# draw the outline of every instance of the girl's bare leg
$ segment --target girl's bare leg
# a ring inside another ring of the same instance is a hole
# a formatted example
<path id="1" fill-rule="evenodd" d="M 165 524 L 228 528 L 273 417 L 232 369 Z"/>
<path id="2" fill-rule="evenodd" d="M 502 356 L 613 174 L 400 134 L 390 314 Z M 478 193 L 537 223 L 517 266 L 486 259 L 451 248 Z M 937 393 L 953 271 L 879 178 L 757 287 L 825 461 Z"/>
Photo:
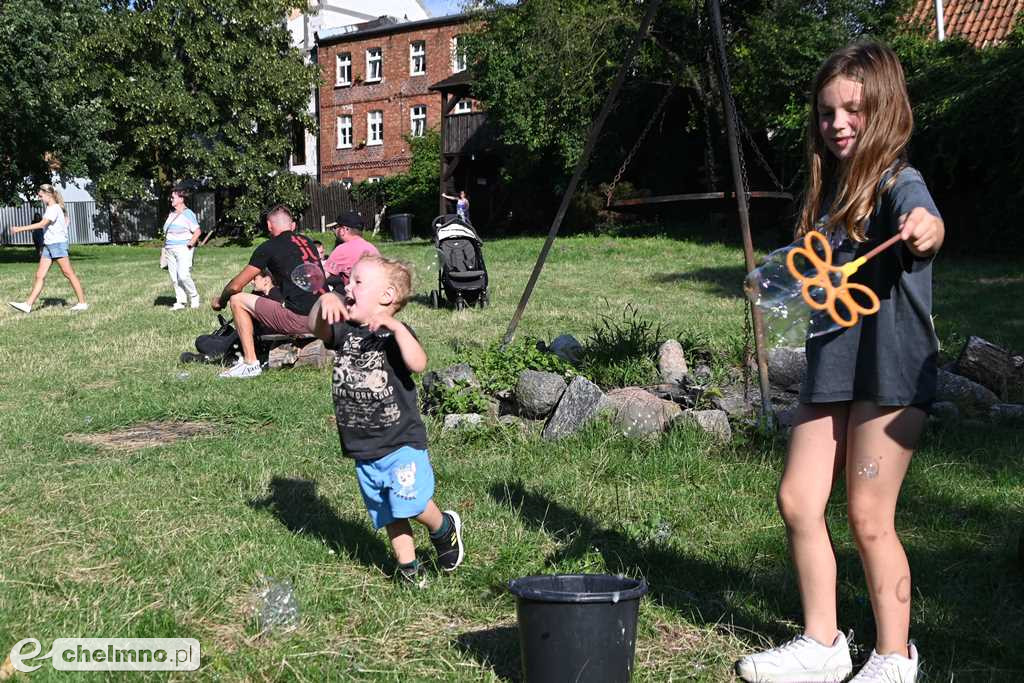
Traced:
<path id="1" fill-rule="evenodd" d="M 44 285 L 46 276 L 51 266 L 53 261 L 46 257 L 41 257 L 34 278 L 33 286 L 28 297 L 25 301 L 29 306 L 33 306 L 41 293 Z"/>
<path id="2" fill-rule="evenodd" d="M 57 258 L 57 262 L 63 274 L 68 280 L 72 287 L 79 303 L 86 303 L 83 289 L 79 280 L 73 268 L 69 257 Z"/>
<path id="3" fill-rule="evenodd" d="M 913 407 L 881 407 L 869 402 L 856 402 L 851 406 L 848 433 L 847 485 L 850 527 L 860 552 L 877 629 L 876 651 L 880 654 L 897 654 L 908 656 L 911 586 L 910 568 L 904 550 L 895 530 L 895 510 L 900 489 L 925 421 L 925 412 Z"/>
<path id="4" fill-rule="evenodd" d="M 802 404 L 799 408 L 791 437 L 784 470 L 778 494 L 778 505 L 787 529 L 791 553 L 797 574 L 806 634 L 826 646 L 832 646 L 838 629 L 836 599 L 836 560 L 825 518 L 825 510 L 835 478 L 843 469 L 849 402 L 827 404 Z"/>

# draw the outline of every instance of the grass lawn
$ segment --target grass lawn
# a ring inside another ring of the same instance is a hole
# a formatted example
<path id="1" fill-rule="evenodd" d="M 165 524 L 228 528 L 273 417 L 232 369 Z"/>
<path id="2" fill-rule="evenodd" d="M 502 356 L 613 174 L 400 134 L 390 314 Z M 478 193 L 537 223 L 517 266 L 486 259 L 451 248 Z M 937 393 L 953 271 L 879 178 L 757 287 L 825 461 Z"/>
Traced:
<path id="1" fill-rule="evenodd" d="M 428 420 L 440 505 L 460 510 L 466 525 L 467 561 L 453 576 L 436 577 L 423 593 L 400 589 L 387 577 L 393 567 L 386 536 L 372 532 L 349 462 L 341 458 L 329 399 L 329 372 L 305 369 L 272 372 L 254 380 L 220 381 L 213 366 L 178 366 L 177 355 L 214 326 L 210 310 L 169 312 L 172 292 L 154 247 L 76 247 L 71 254 L 93 308 L 77 316 L 51 300 L 73 298 L 55 268 L 42 295 L 52 303 L 26 316 L 6 307 L 0 311 L 0 549 L 0 658 L 21 638 L 37 637 L 46 652 L 57 637 L 195 637 L 203 647 L 202 670 L 171 677 L 180 680 L 508 680 L 520 676 L 514 602 L 504 587 L 509 579 L 534 573 L 618 572 L 646 576 L 651 588 L 641 607 L 635 681 L 732 681 L 731 663 L 744 652 L 789 638 L 797 627 L 799 604 L 775 496 L 785 443 L 742 435 L 723 447 L 681 427 L 654 444 L 630 442 L 600 424 L 580 436 L 551 444 L 506 428 L 447 434 Z M 927 681 L 1024 681 L 1024 576 L 1017 560 L 1017 539 L 1024 525 L 1024 435 L 1018 430 L 980 424 L 930 429 L 913 461 L 897 514 L 914 575 L 912 635 L 919 643 Z M 585 339 L 602 314 L 619 317 L 628 302 L 671 335 L 701 332 L 722 348 L 743 343 L 742 258 L 738 247 L 657 237 L 589 237 L 559 239 L 518 333 L 549 339 L 565 331 Z M 493 307 L 456 313 L 429 309 L 427 294 L 436 283 L 433 249 L 426 241 L 383 246 L 383 251 L 416 264 L 417 296 L 402 315 L 422 337 L 433 369 L 458 361 L 467 349 L 499 340 L 512 314 L 543 240 L 519 237 L 486 243 Z M 1024 269 L 1019 263 L 941 258 L 936 267 L 935 324 L 949 354 L 972 333 L 1024 351 Z M 874 635 L 862 572 L 845 520 L 845 494 L 839 490 L 829 511 L 838 556 L 841 626 L 856 629 L 856 642 L 870 649 Z M 210 433 L 151 448 L 114 451 L 79 439 L 148 421 L 190 421 L 210 424 Z M 251 611 L 251 592 L 264 575 L 293 582 L 302 620 L 291 632 L 259 635 Z M 249 248 L 201 249 L 194 273 L 206 301 L 247 261 Z M 27 249 L 0 251 L 2 301 L 23 299 L 36 264 Z M 31 680 L 57 679 L 47 663 Z"/>

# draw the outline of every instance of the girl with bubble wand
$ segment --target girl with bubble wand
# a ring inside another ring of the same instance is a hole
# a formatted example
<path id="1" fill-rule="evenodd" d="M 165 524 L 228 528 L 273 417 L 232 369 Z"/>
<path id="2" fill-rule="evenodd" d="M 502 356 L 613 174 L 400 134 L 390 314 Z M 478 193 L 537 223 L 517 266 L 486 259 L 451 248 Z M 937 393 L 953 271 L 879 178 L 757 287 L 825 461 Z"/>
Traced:
<path id="1" fill-rule="evenodd" d="M 735 665 L 739 676 L 750 683 L 842 681 L 853 671 L 848 642 L 838 626 L 836 561 L 824 513 L 835 479 L 846 474 L 849 523 L 863 566 L 876 627 L 876 643 L 869 659 L 852 681 L 902 683 L 916 680 L 919 660 L 916 647 L 909 639 L 911 580 L 907 558 L 894 526 L 897 497 L 936 390 L 938 345 L 931 319 L 931 261 L 944 240 L 944 225 L 921 175 L 905 161 L 913 120 L 902 67 L 891 49 L 868 41 L 838 50 L 825 61 L 813 82 L 807 151 L 809 177 L 797 232 L 801 237 L 816 229 L 828 240 L 835 265 L 850 264 L 898 233 L 898 244 L 860 262 L 850 281 L 868 288 L 879 298 L 878 310 L 852 324 L 806 340 L 807 369 L 778 494 L 778 506 L 786 527 L 801 599 L 805 632 L 781 646 L 745 657 Z"/>

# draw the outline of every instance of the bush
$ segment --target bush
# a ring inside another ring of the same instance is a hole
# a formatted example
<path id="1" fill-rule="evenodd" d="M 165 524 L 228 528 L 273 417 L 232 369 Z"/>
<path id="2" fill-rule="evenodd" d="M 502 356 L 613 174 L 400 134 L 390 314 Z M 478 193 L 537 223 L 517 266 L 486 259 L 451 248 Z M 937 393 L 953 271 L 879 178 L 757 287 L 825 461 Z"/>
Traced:
<path id="1" fill-rule="evenodd" d="M 489 399 L 481 390 L 470 386 L 464 382 L 458 382 L 455 386 L 450 388 L 439 382 L 435 382 L 424 396 L 424 406 L 425 412 L 440 416 L 451 414 L 486 413 L 489 407 Z"/>
<path id="2" fill-rule="evenodd" d="M 576 370 L 571 364 L 552 353 L 538 349 L 536 337 L 524 336 L 516 340 L 504 352 L 500 348 L 500 344 L 495 343 L 483 350 L 472 353 L 468 361 L 472 366 L 484 390 L 491 394 L 514 389 L 518 381 L 519 375 L 525 370 L 550 372 L 561 375 L 567 380 L 578 374 Z"/>
<path id="3" fill-rule="evenodd" d="M 581 372 L 603 388 L 612 388 L 637 385 L 641 386 L 655 383 L 658 376 L 656 358 L 659 347 L 663 339 L 661 326 L 643 317 L 635 306 L 627 303 L 619 320 L 607 315 L 601 315 L 601 323 L 593 327 L 590 335 L 584 344 L 584 351 L 581 358 Z"/>
<path id="4" fill-rule="evenodd" d="M 380 204 L 387 204 L 389 214 L 408 213 L 415 215 L 415 225 L 421 226 L 420 233 L 427 232 L 423 225 L 429 225 L 438 210 L 440 133 L 432 128 L 421 137 L 406 137 L 412 156 L 411 168 L 405 173 L 387 177 L 376 183 L 363 182 L 353 186 L 352 193 L 357 200 L 374 199 Z"/>

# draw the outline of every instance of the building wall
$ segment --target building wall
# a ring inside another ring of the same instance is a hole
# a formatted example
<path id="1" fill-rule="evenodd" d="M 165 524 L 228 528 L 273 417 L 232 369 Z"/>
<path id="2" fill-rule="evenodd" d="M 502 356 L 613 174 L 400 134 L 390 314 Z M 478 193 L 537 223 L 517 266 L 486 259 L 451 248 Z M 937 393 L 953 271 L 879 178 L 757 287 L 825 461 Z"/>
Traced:
<path id="1" fill-rule="evenodd" d="M 306 0 L 311 13 L 304 13 L 296 9 L 289 15 L 287 24 L 292 36 L 292 45 L 301 50 L 309 63 L 315 33 L 321 30 L 365 22 L 386 14 L 416 22 L 430 17 L 421 0 L 331 0 L 327 3 L 316 0 Z M 306 130 L 304 136 L 303 155 L 292 153 L 289 160 L 289 167 L 292 172 L 313 176 L 317 174 L 317 152 L 318 142 L 316 136 Z M 316 119 L 315 98 L 311 92 L 308 109 L 308 113 Z M 320 8 L 323 3 L 329 7 Z"/>
<path id="2" fill-rule="evenodd" d="M 439 93 L 428 91 L 429 86 L 450 76 L 453 72 L 452 38 L 468 31 L 464 21 L 425 28 L 404 28 L 400 24 L 386 34 L 364 38 L 354 35 L 350 39 L 319 47 L 317 52 L 323 83 L 320 92 L 320 174 L 322 183 L 350 180 L 356 183 L 375 177 L 384 177 L 408 171 L 412 156 L 405 138 L 411 131 L 410 109 L 419 104 L 427 107 L 426 127 L 440 129 L 441 98 Z M 383 61 L 382 80 L 378 83 L 366 83 L 366 50 L 381 47 Z M 426 75 L 410 76 L 410 43 L 424 40 L 426 51 Z M 383 112 L 383 145 L 360 145 L 369 139 L 367 114 L 374 110 Z M 337 119 L 339 115 L 351 115 L 353 125 L 353 148 L 337 148 Z M 352 55 L 352 86 L 336 86 L 336 58 L 341 52 Z"/>

